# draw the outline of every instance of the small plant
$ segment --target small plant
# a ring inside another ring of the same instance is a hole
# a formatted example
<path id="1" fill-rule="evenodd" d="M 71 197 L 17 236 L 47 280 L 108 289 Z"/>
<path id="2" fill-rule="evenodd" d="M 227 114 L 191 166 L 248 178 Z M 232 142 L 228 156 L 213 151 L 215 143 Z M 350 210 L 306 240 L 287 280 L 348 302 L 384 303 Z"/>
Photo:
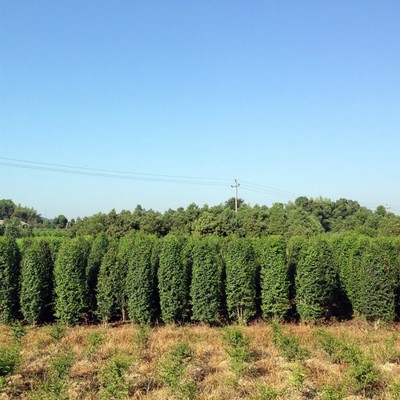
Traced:
<path id="1" fill-rule="evenodd" d="M 301 391 L 302 390 L 304 385 L 305 379 L 307 375 L 303 368 L 300 365 L 296 364 L 292 371 L 292 383 L 293 387 L 299 391 Z"/>
<path id="2" fill-rule="evenodd" d="M 379 372 L 376 368 L 371 360 L 365 359 L 361 359 L 356 363 L 351 364 L 348 371 L 349 376 L 353 379 L 353 383 L 352 388 L 355 393 L 361 393 L 367 397 L 372 397 L 376 393 L 382 388 L 382 380 L 381 376 Z"/>
<path id="3" fill-rule="evenodd" d="M 104 341 L 104 332 L 94 331 L 88 334 L 88 337 L 89 347 L 87 351 L 89 355 L 94 353 Z"/>
<path id="4" fill-rule="evenodd" d="M 343 389 L 338 387 L 327 387 L 323 389 L 322 394 L 320 398 L 322 400 L 342 400 L 344 397 Z"/>
<path id="5" fill-rule="evenodd" d="M 257 394 L 250 399 L 255 400 L 274 400 L 278 398 L 279 398 L 280 394 L 273 386 L 269 385 L 264 385 L 260 384 L 257 388 Z"/>
<path id="6" fill-rule="evenodd" d="M 150 340 L 151 333 L 151 329 L 149 325 L 143 324 L 138 324 L 137 327 L 134 337 L 134 341 L 137 346 L 137 353 L 140 355 L 142 352 L 147 346 Z"/>
<path id="7" fill-rule="evenodd" d="M 22 323 L 18 322 L 14 324 L 9 326 L 10 331 L 10 335 L 16 342 L 21 343 L 22 338 L 26 335 L 26 329 L 24 325 Z"/>
<path id="8" fill-rule="evenodd" d="M 251 358 L 251 352 L 249 346 L 249 339 L 244 336 L 242 330 L 238 327 L 231 327 L 226 329 L 225 333 L 223 337 L 226 344 L 226 350 L 230 357 L 231 363 L 231 368 L 234 373 L 239 377 L 243 375 L 248 368 L 247 364 Z"/>
<path id="9" fill-rule="evenodd" d="M 393 363 L 400 363 L 400 352 L 396 349 L 396 345 L 398 341 L 398 336 L 396 333 L 392 333 L 387 339 L 386 337 L 385 343 L 384 352 L 383 350 L 385 361 L 387 361 Z"/>
<path id="10" fill-rule="evenodd" d="M 183 400 L 191 400 L 195 397 L 196 389 L 195 382 L 186 376 L 187 363 L 192 359 L 193 355 L 191 348 L 186 344 L 180 343 L 182 344 L 175 345 L 165 357 L 160 368 L 160 380 L 169 387 L 175 398 Z"/>
<path id="11" fill-rule="evenodd" d="M 321 347 L 327 354 L 333 363 L 356 363 L 362 356 L 361 351 L 355 346 L 351 344 L 346 341 L 339 339 L 329 333 L 323 329 L 319 329 L 316 333 L 316 337 Z"/>
<path id="12" fill-rule="evenodd" d="M 49 335 L 55 340 L 57 341 L 62 339 L 65 335 L 66 331 L 66 326 L 62 324 L 58 323 L 51 325 L 48 330 Z"/>
<path id="13" fill-rule="evenodd" d="M 396 400 L 400 400 L 400 382 L 393 382 L 389 387 L 389 391 L 394 399 Z"/>
<path id="14" fill-rule="evenodd" d="M 117 355 L 112 357 L 106 367 L 101 374 L 101 380 L 103 388 L 100 393 L 100 398 L 106 400 L 112 400 L 123 399 L 127 398 L 129 386 L 125 378 L 125 372 L 129 367 L 131 363 L 131 359 L 127 357 Z"/>
<path id="15" fill-rule="evenodd" d="M 72 352 L 68 350 L 64 350 L 52 360 L 51 364 L 48 371 L 46 380 L 39 394 L 39 399 L 68 399 L 67 390 L 67 376 L 68 372 L 72 365 L 74 357 Z"/>
<path id="16" fill-rule="evenodd" d="M 301 361 L 305 359 L 309 354 L 308 350 L 300 345 L 300 341 L 296 336 L 284 333 L 280 324 L 274 321 L 272 324 L 273 336 L 273 340 L 275 344 L 284 357 L 289 361 Z"/>
<path id="17" fill-rule="evenodd" d="M 12 374 L 16 371 L 20 361 L 19 348 L 16 346 L 12 346 L 11 348 L 2 346 L 0 348 L 0 379 Z"/>

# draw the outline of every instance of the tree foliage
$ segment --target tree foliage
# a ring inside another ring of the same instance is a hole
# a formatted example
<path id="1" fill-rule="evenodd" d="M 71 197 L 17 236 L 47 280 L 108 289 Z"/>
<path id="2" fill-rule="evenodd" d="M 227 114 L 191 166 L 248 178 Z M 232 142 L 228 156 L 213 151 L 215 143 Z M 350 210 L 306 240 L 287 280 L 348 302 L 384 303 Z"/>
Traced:
<path id="1" fill-rule="evenodd" d="M 125 283 L 126 283 L 126 270 L 120 261 L 119 254 L 119 245 L 118 241 L 114 239 L 109 242 L 107 252 L 102 259 L 98 277 L 96 293 L 97 293 L 97 304 L 96 315 L 105 323 L 112 321 L 122 319 L 126 320 L 126 313 L 127 303 Z"/>
<path id="2" fill-rule="evenodd" d="M 223 293 L 223 283 L 222 279 L 223 273 L 223 265 L 220 253 L 220 247 L 217 238 L 213 237 L 206 237 L 195 241 L 193 245 L 192 254 L 193 265 L 192 266 L 192 279 L 190 291 L 192 306 L 192 320 L 196 321 L 200 321 L 212 324 L 221 322 L 222 297 Z"/>
<path id="3" fill-rule="evenodd" d="M 50 321 L 53 315 L 52 305 L 53 301 L 53 261 L 49 245 L 44 239 L 34 240 L 23 255 L 22 264 L 21 295 L 20 299 L 22 315 L 25 320 L 31 324 L 33 324 Z"/>
<path id="4" fill-rule="evenodd" d="M 19 268 L 20 254 L 16 241 L 14 239 L 6 237 L 1 237 L 0 240 L 0 322 L 3 323 L 11 322 L 18 317 L 19 301 L 20 267 Z"/>
<path id="5" fill-rule="evenodd" d="M 185 243 L 182 239 L 172 235 L 167 235 L 161 242 L 160 250 L 158 276 L 158 286 L 160 301 L 161 317 L 164 322 L 178 322 L 187 319 L 188 315 L 189 289 L 189 285 L 190 281 L 188 264 L 183 260 L 183 251 Z"/>
<path id="6" fill-rule="evenodd" d="M 134 322 L 145 324 L 151 323 L 155 319 L 157 312 L 157 294 L 156 290 L 157 284 L 157 272 L 158 256 L 156 247 L 157 243 L 155 236 L 142 234 L 136 234 L 128 237 L 122 250 L 124 262 L 128 270 L 126 286 L 128 301 L 128 310 L 129 318 Z"/>
<path id="7" fill-rule="evenodd" d="M 88 298 L 86 278 L 86 272 L 88 252 L 88 244 L 86 240 L 81 238 L 74 238 L 76 239 L 67 240 L 63 243 L 58 253 L 55 265 L 55 292 L 56 296 L 55 303 L 55 315 L 61 322 L 69 324 L 75 324 L 83 320 L 87 316 L 88 310 Z"/>
<path id="8" fill-rule="evenodd" d="M 328 242 L 322 237 L 315 237 L 304 243 L 300 253 L 300 259 L 296 273 L 296 307 L 302 321 L 307 322 L 314 322 L 330 316 L 332 310 L 334 294 L 338 286 L 338 278 L 332 262 L 332 254 Z"/>
<path id="9" fill-rule="evenodd" d="M 95 312 L 96 308 L 96 290 L 99 271 L 102 260 L 108 248 L 109 238 L 105 233 L 100 233 L 94 240 L 88 257 L 86 273 L 87 286 L 88 292 L 89 308 Z"/>
<path id="10" fill-rule="evenodd" d="M 290 277 L 286 254 L 286 242 L 282 236 L 272 236 L 270 237 L 261 239 L 259 246 L 259 261 L 261 269 L 261 306 L 264 318 L 269 319 L 276 319 L 283 320 L 287 315 L 290 309 L 290 302 L 289 298 L 290 292 Z"/>
<path id="11" fill-rule="evenodd" d="M 251 240 L 247 239 L 240 239 L 236 237 L 230 239 L 227 245 L 224 249 L 225 254 L 226 278 L 226 298 L 228 315 L 230 319 L 245 323 L 256 315 L 256 298 L 257 276 L 257 267 L 255 251 Z"/>

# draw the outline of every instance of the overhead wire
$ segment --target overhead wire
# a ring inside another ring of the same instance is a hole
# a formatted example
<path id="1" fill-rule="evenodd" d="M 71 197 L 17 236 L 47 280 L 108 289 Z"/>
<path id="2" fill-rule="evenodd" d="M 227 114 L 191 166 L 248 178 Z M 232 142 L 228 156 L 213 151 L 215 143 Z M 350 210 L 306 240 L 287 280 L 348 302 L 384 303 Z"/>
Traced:
<path id="1" fill-rule="evenodd" d="M 43 163 L 35 162 L 40 165 L 28 164 L 28 161 L 22 161 L 26 163 L 8 162 L 0 161 L 0 165 L 10 167 L 25 169 L 45 171 L 86 176 L 93 176 L 105 178 L 114 178 L 119 179 L 141 181 L 165 183 L 172 183 L 194 185 L 221 186 L 225 186 L 228 184 L 217 180 L 211 182 L 212 178 L 208 181 L 203 177 L 199 178 L 191 177 L 185 177 L 161 175 L 154 174 L 136 173 L 121 171 L 118 174 L 117 171 L 95 169 L 91 168 L 70 166 L 68 167 L 59 165 L 59 167 L 51 166 L 47 163 Z M 2 156 L 0 159 L 4 159 Z"/>

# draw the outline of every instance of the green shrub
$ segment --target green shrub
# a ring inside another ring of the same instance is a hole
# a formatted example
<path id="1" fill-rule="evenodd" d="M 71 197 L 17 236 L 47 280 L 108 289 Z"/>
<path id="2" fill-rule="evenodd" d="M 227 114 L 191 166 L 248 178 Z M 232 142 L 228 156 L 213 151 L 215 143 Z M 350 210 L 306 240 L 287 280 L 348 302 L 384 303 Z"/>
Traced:
<path id="1" fill-rule="evenodd" d="M 184 244 L 184 241 L 173 235 L 168 235 L 161 241 L 160 256 L 158 274 L 158 287 L 160 299 L 161 317 L 164 322 L 177 322 L 185 320 L 188 316 L 189 289 L 190 279 L 188 266 L 184 261 L 182 256 Z"/>
<path id="2" fill-rule="evenodd" d="M 221 322 L 221 317 L 223 286 L 222 276 L 223 272 L 223 263 L 220 255 L 218 239 L 214 237 L 206 237 L 198 239 L 194 242 L 192 251 L 193 256 L 192 277 L 190 292 L 192 305 L 192 321 L 200 321 L 212 324 Z"/>
<path id="3" fill-rule="evenodd" d="M 256 315 L 256 290 L 257 268 L 255 252 L 251 240 L 244 238 L 231 238 L 228 243 L 225 250 L 226 284 L 225 289 L 226 293 L 227 309 L 229 318 L 233 320 L 245 323 Z"/>
<path id="4" fill-rule="evenodd" d="M 259 260 L 261 268 L 261 306 L 264 318 L 269 319 L 275 319 L 283 320 L 287 315 L 291 307 L 289 298 L 290 292 L 290 279 L 289 270 L 286 257 L 286 243 L 283 237 L 276 236 L 264 238 L 260 241 Z"/>
<path id="5" fill-rule="evenodd" d="M 15 239 L 8 237 L 0 237 L 0 323 L 8 323 L 18 318 L 19 302 L 20 268 L 19 264 L 20 258 L 19 249 L 15 240 Z"/>

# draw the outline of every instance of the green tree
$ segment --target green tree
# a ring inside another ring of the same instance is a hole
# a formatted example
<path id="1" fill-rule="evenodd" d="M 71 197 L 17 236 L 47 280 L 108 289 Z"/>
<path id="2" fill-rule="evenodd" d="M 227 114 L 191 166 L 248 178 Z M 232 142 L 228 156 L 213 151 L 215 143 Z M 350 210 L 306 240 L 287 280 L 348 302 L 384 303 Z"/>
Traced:
<path id="1" fill-rule="evenodd" d="M 67 240 L 63 243 L 58 253 L 55 265 L 55 292 L 56 296 L 55 305 L 55 315 L 61 322 L 69 324 L 75 324 L 81 321 L 87 316 L 88 308 L 88 297 L 86 279 L 86 273 L 88 250 L 88 244 L 84 238 L 76 238 L 75 239 Z"/>
<path id="2" fill-rule="evenodd" d="M 2 220 L 11 218 L 11 217 L 13 214 L 16 207 L 15 203 L 10 199 L 1 199 L 0 202 L 0 219 Z"/>
<path id="3" fill-rule="evenodd" d="M 119 260 L 119 244 L 117 240 L 113 239 L 109 243 L 107 252 L 102 259 L 98 277 L 97 288 L 97 308 L 96 313 L 99 318 L 106 323 L 113 320 L 126 319 L 127 298 L 125 286 L 126 282 L 126 275 L 127 271 Z"/>
<path id="4" fill-rule="evenodd" d="M 244 238 L 237 238 L 235 237 L 230 239 L 226 247 L 225 252 L 226 278 L 226 291 L 227 309 L 229 317 L 233 320 L 242 322 L 246 322 L 256 315 L 256 290 L 257 270 L 256 255 L 251 240 Z"/>
<path id="5" fill-rule="evenodd" d="M 338 278 L 332 260 L 332 253 L 330 247 L 325 238 L 320 236 L 309 239 L 304 245 L 301 250 L 299 263 L 297 268 L 296 279 L 296 302 L 297 310 L 302 321 L 307 322 L 314 322 L 330 316 L 332 309 L 334 295 L 338 287 Z"/>
<path id="6" fill-rule="evenodd" d="M 223 264 L 220 252 L 219 240 L 215 237 L 205 237 L 194 242 L 192 252 L 192 279 L 190 292 L 192 304 L 192 319 L 195 321 L 200 321 L 212 324 L 217 323 L 221 321 L 221 315 L 223 292 Z"/>
<path id="7" fill-rule="evenodd" d="M 50 321 L 53 314 L 52 310 L 53 296 L 53 262 L 49 245 L 44 239 L 34 240 L 23 256 L 22 263 L 21 296 L 20 300 L 21 304 L 21 309 L 23 317 L 28 323 L 33 324 Z"/>
<path id="8" fill-rule="evenodd" d="M 20 256 L 18 247 L 14 239 L 6 237 L 0 237 L 0 323 L 4 323 L 11 322 L 18 317 L 19 301 L 20 267 L 19 268 Z"/>
<path id="9" fill-rule="evenodd" d="M 161 317 L 164 322 L 176 322 L 183 321 L 187 316 L 188 312 L 189 290 L 189 285 L 190 279 L 188 265 L 184 262 L 183 255 L 183 250 L 185 243 L 182 239 L 172 235 L 167 235 L 161 242 L 158 276 L 158 286 L 160 299 Z"/>
<path id="10" fill-rule="evenodd" d="M 68 221 L 68 220 L 64 215 L 60 214 L 61 215 L 56 216 L 53 221 L 53 225 L 55 228 L 64 229 L 66 228 Z"/>
<path id="11" fill-rule="evenodd" d="M 102 260 L 104 256 L 107 251 L 109 240 L 108 236 L 104 233 L 100 233 L 94 240 L 88 257 L 86 275 L 88 292 L 89 300 L 89 307 L 92 313 L 95 313 L 96 307 L 96 289 L 99 271 Z"/>
<path id="12" fill-rule="evenodd" d="M 259 261 L 261 269 L 261 306 L 264 318 L 269 319 L 276 318 L 282 320 L 286 317 L 291 307 L 289 298 L 290 292 L 290 276 L 286 254 L 286 242 L 282 236 L 272 236 L 261 239 L 259 245 Z"/>
<path id="13" fill-rule="evenodd" d="M 128 300 L 128 310 L 129 318 L 134 322 L 146 324 L 150 323 L 155 319 L 157 311 L 157 294 L 156 289 L 157 285 L 156 280 L 158 258 L 156 246 L 156 236 L 139 233 L 137 234 L 128 236 L 129 241 L 125 244 L 130 247 L 125 247 L 123 258 L 126 263 L 128 271 L 126 284 Z"/>

